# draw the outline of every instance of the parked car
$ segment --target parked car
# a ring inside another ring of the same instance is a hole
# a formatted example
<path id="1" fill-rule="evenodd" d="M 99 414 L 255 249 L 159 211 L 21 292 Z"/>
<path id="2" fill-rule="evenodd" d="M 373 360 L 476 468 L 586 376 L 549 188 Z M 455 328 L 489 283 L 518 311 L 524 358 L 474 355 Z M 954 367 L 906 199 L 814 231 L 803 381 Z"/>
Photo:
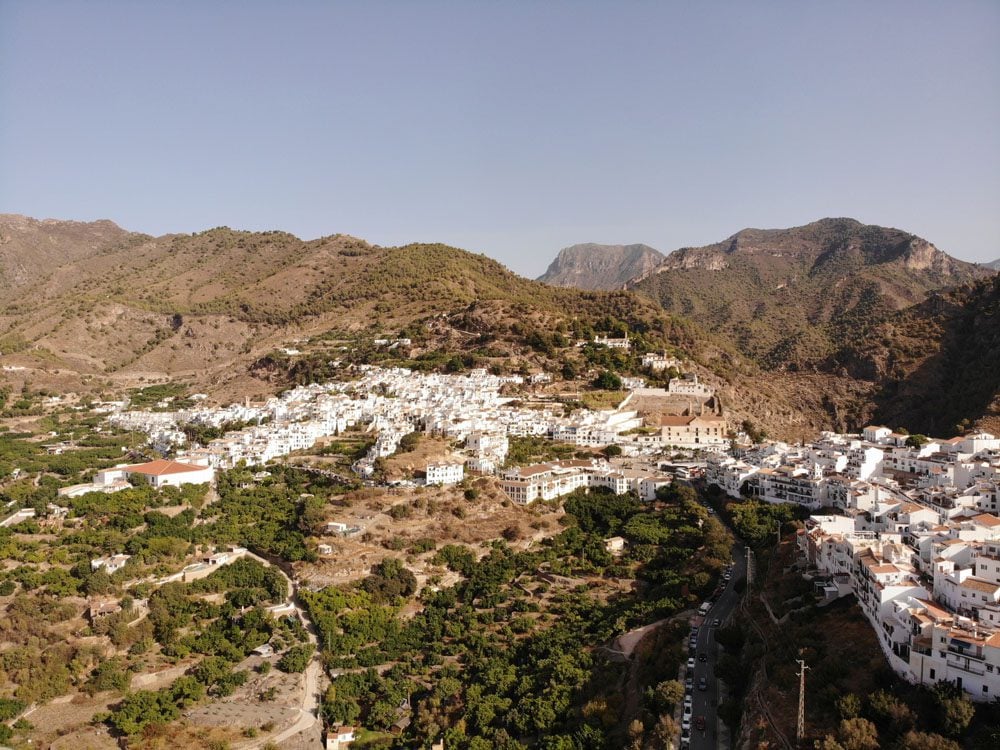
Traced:
<path id="1" fill-rule="evenodd" d="M 687 661 L 687 670 L 692 673 L 695 668 L 695 660 L 693 657 L 689 657 Z"/>

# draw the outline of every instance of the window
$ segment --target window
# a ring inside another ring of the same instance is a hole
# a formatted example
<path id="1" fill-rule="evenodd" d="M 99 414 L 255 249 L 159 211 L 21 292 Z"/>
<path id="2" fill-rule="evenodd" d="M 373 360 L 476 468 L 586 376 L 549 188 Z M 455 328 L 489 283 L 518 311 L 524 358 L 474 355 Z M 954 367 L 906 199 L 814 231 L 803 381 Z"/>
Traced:
<path id="1" fill-rule="evenodd" d="M 933 669 L 930 669 L 929 674 L 930 679 L 935 679 L 935 669 L 931 668 Z"/>

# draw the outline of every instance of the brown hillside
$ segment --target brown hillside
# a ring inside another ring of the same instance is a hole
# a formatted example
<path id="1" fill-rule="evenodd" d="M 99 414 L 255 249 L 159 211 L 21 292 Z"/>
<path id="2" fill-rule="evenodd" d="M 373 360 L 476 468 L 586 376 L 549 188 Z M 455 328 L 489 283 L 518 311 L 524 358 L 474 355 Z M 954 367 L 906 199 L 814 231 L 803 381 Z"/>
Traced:
<path id="1" fill-rule="evenodd" d="M 8 368 L 5 380 L 31 379 L 37 387 L 49 381 L 54 388 L 73 388 L 72 375 L 110 386 L 179 378 L 203 389 L 232 395 L 245 387 L 256 393 L 277 385 L 250 377 L 249 367 L 275 348 L 311 340 L 394 334 L 414 324 L 421 333 L 423 350 L 487 348 L 493 358 L 526 352 L 537 358 L 545 356 L 523 345 L 534 330 L 547 336 L 558 329 L 567 334 L 615 320 L 646 336 L 652 346 L 715 351 L 692 326 L 664 314 L 659 308 L 630 293 L 585 292 L 555 288 L 521 278 L 489 258 L 437 244 L 385 248 L 339 234 L 306 242 L 283 232 L 242 232 L 219 228 L 192 235 L 171 235 L 155 238 L 125 233 L 108 223 L 89 229 L 17 218 L 0 222 L 0 234 L 13 237 L 22 223 L 31 228 L 30 240 L 17 243 L 17 258 L 29 257 L 33 246 L 52 245 L 51 256 L 61 258 L 57 274 L 35 267 L 0 307 L 0 351 Z M 19 259 L 0 269 L 5 279 L 24 264 Z M 98 243 L 93 235 L 104 229 L 111 235 Z"/>
<path id="2" fill-rule="evenodd" d="M 746 229 L 719 243 L 699 248 L 686 248 L 673 252 L 650 273 L 628 285 L 658 301 L 666 310 L 684 316 L 721 335 L 766 368 L 799 368 L 815 366 L 871 325 L 897 310 L 924 300 L 930 292 L 968 282 L 987 273 L 983 268 L 951 258 L 923 239 L 900 230 L 862 224 L 852 219 L 826 219 L 798 228 L 774 230 Z"/>

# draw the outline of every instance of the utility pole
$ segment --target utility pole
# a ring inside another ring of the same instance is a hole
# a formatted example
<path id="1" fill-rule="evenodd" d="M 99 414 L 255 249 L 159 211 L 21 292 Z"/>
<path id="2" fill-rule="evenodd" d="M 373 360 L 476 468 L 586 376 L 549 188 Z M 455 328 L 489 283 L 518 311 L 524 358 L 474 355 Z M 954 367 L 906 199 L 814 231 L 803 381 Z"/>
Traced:
<path id="1" fill-rule="evenodd" d="M 800 679 L 796 739 L 798 745 L 801 746 L 804 739 L 805 731 L 805 674 L 807 669 L 810 669 L 806 665 L 804 660 L 797 660 L 800 668 L 798 674 Z"/>
<path id="2" fill-rule="evenodd" d="M 744 598 L 744 605 L 749 604 L 753 579 L 752 551 L 748 545 L 745 549 L 746 561 L 746 588 Z"/>

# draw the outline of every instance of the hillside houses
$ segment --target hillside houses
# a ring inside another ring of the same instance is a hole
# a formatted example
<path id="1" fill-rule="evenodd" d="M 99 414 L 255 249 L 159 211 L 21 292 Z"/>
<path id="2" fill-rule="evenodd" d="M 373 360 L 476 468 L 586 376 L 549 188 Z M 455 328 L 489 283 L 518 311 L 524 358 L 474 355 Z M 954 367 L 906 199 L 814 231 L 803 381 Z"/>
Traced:
<path id="1" fill-rule="evenodd" d="M 699 383 L 697 375 L 692 373 L 679 378 L 672 378 L 669 383 L 667 389 L 670 394 L 676 395 L 691 396 L 701 398 L 711 398 L 714 392 L 713 389 L 703 384 Z"/>
<path id="2" fill-rule="evenodd" d="M 814 574 L 822 577 L 824 594 L 830 598 L 854 592 L 863 613 L 875 631 L 881 647 L 893 670 L 911 683 L 932 684 L 943 680 L 954 682 L 976 700 L 990 701 L 1000 689 L 1000 518 L 979 518 L 977 536 L 990 538 L 980 541 L 966 541 L 957 537 L 961 530 L 948 525 L 926 528 L 929 544 L 918 550 L 909 543 L 918 538 L 911 529 L 881 532 L 856 530 L 859 519 L 837 516 L 812 516 L 798 536 L 799 547 Z M 930 575 L 923 562 L 928 551 L 932 559 Z"/>
<path id="3" fill-rule="evenodd" d="M 682 416 L 643 430 L 645 420 L 636 412 L 622 408 L 598 411 L 577 409 L 566 415 L 560 404 L 526 409 L 511 403 L 514 399 L 501 395 L 501 387 L 520 377 L 499 377 L 480 369 L 461 375 L 416 373 L 406 369 L 359 366 L 356 380 L 296 387 L 261 404 L 232 405 L 218 409 L 199 408 L 174 412 L 118 412 L 109 419 L 121 428 L 145 431 L 154 444 L 172 446 L 181 462 L 228 469 L 242 461 L 251 467 L 314 445 L 318 440 L 351 429 L 363 429 L 375 435 L 375 443 L 367 455 L 356 463 L 355 470 L 364 477 L 374 474 L 374 461 L 395 454 L 403 435 L 416 431 L 466 444 L 468 470 L 483 473 L 497 472 L 506 459 L 509 437 L 546 437 L 593 449 L 616 443 L 631 453 L 653 453 L 668 448 L 722 450 L 727 444 L 726 419 L 717 415 Z M 184 447 L 184 432 L 178 428 L 187 423 L 218 426 L 236 422 L 249 425 L 210 441 L 206 447 Z"/>
<path id="4" fill-rule="evenodd" d="M 508 469 L 501 474 L 501 488 L 515 504 L 528 505 L 538 500 L 552 500 L 583 488 L 605 488 L 619 495 L 633 490 L 644 501 L 654 500 L 657 489 L 669 484 L 672 480 L 668 476 L 614 470 L 606 461 L 591 459 L 582 460 L 558 461 Z"/>
<path id="5" fill-rule="evenodd" d="M 854 594 L 893 670 L 912 683 L 954 682 L 976 700 L 991 701 L 1000 689 L 1000 517 L 996 516 L 1000 466 L 997 439 L 985 432 L 947 440 L 913 440 L 882 426 L 871 426 L 856 435 L 823 434 L 816 442 L 797 446 L 775 443 L 741 451 L 738 458 L 728 455 L 709 456 L 705 480 L 730 497 L 750 496 L 768 502 L 791 502 L 811 509 L 830 508 L 834 514 L 812 515 L 798 534 L 798 546 L 819 594 L 827 599 Z"/>
<path id="6" fill-rule="evenodd" d="M 824 433 L 814 444 L 797 446 L 775 443 L 744 452 L 740 459 L 721 454 L 709 456 L 705 479 L 733 498 L 743 493 L 769 502 L 793 502 L 813 509 L 825 506 L 866 511 L 877 515 L 880 504 L 897 500 L 912 500 L 936 511 L 940 521 L 961 516 L 969 511 L 994 512 L 998 509 L 997 488 L 1000 484 L 1000 457 L 993 453 L 994 437 L 984 433 L 948 441 L 930 441 L 919 447 L 900 447 L 897 443 L 900 436 L 884 428 L 866 428 L 861 436 Z"/>
<path id="7" fill-rule="evenodd" d="M 680 370 L 682 365 L 679 359 L 667 356 L 665 353 L 659 353 L 651 352 L 643 355 L 641 362 L 642 366 L 655 373 L 665 371 L 670 368 L 674 368 Z"/>

